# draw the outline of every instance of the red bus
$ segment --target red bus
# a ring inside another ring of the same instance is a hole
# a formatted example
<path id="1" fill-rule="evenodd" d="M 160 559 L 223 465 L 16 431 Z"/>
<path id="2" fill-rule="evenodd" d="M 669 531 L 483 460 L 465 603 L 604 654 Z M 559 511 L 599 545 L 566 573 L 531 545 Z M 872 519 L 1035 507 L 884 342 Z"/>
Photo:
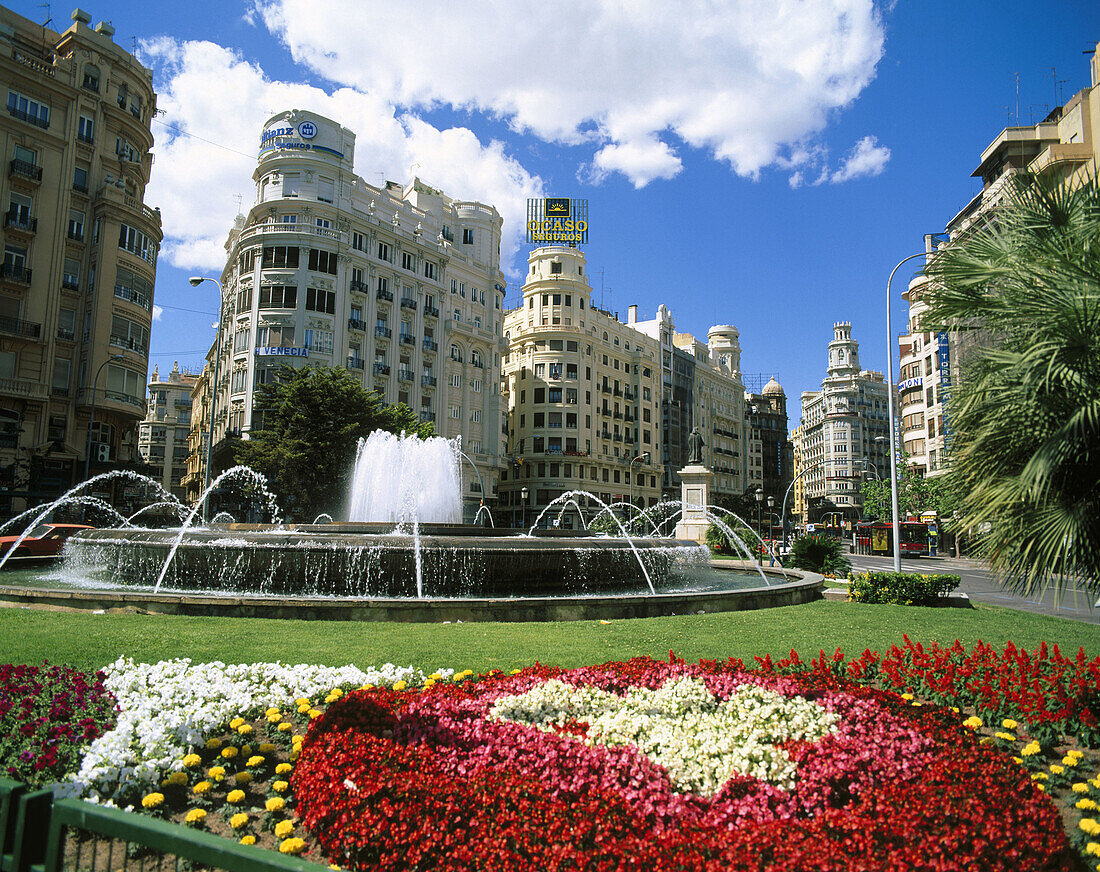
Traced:
<path id="1" fill-rule="evenodd" d="M 862 521 L 857 523 L 856 540 L 858 553 L 880 556 L 893 556 L 893 537 L 892 524 L 884 521 Z M 900 553 L 902 557 L 915 557 L 928 556 L 929 552 L 928 525 L 915 519 L 908 519 L 900 522 Z"/>

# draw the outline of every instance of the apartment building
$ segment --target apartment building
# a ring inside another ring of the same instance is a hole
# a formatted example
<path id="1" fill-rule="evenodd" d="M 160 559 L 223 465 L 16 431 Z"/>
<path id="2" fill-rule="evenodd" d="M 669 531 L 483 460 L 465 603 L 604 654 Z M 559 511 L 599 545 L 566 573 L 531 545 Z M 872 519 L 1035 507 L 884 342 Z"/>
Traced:
<path id="1" fill-rule="evenodd" d="M 839 322 L 834 325 L 834 337 L 828 347 L 828 368 L 821 390 L 801 393 L 802 419 L 796 449 L 804 473 L 801 482 L 807 523 L 822 520 L 829 514 L 839 514 L 843 520 L 859 519 L 862 506 L 859 483 L 868 468 L 884 469 L 889 457 L 888 388 L 882 373 L 860 368 L 857 342 L 852 339 L 850 322 Z"/>
<path id="2" fill-rule="evenodd" d="M 1018 177 L 1050 172 L 1073 180 L 1096 174 L 1100 142 L 1100 57 L 1093 51 L 1091 63 L 1091 85 L 1075 94 L 1064 106 L 1054 108 L 1040 124 L 1004 128 L 982 152 L 972 176 L 981 179 L 982 189 L 948 222 L 945 232 L 924 237 L 929 261 L 939 248 L 963 238 L 989 220 Z M 922 271 L 912 278 L 902 296 L 908 304 L 908 329 L 898 338 L 900 354 L 899 388 L 902 447 L 908 463 L 922 474 L 935 476 L 945 471 L 950 448 L 951 423 L 948 403 L 951 387 L 965 377 L 966 359 L 973 348 L 996 343 L 996 338 L 976 329 L 963 334 L 923 331 L 922 320 L 934 288 Z"/>
<path id="3" fill-rule="evenodd" d="M 223 291 L 220 347 L 209 357 L 209 368 L 219 374 L 213 390 L 213 471 L 230 465 L 232 437 L 246 438 L 259 424 L 252 407 L 256 387 L 270 380 L 281 364 L 344 367 L 390 404 L 405 403 L 447 438 L 458 438 L 480 475 L 463 464 L 466 516 L 471 521 L 481 501 L 495 494 L 502 450 L 502 409 L 500 391 L 504 278 L 498 266 L 502 219 L 493 205 L 456 199 L 420 180 L 372 185 L 353 173 L 355 134 L 336 122 L 310 112 L 291 110 L 272 116 L 259 134 L 255 200 L 247 215 L 239 216 L 226 242 L 228 257 L 220 281 Z M 194 495 L 205 478 L 205 459 L 194 455 L 188 463 L 188 492 Z M 192 430 L 192 446 L 198 456 L 203 433 Z"/>
<path id="4" fill-rule="evenodd" d="M 139 464 L 135 427 L 144 415 L 144 399 L 157 253 L 162 236 L 160 214 L 143 203 L 152 165 L 150 124 L 156 107 L 151 72 L 112 40 L 113 28 L 104 21 L 91 28 L 88 12 L 73 10 L 71 26 L 60 33 L 0 7 L 0 71 L 6 84 L 6 113 L 0 116 L 0 142 L 7 171 L 0 176 L 0 201 L 5 206 L 0 281 L 0 517 L 54 498 L 88 475 Z M 95 493 L 118 500 L 121 496 L 109 483 Z"/>
<path id="5" fill-rule="evenodd" d="M 502 472 L 499 504 L 506 519 L 510 508 L 519 524 L 525 516 L 529 523 L 547 505 L 569 490 L 587 490 L 607 503 L 631 501 L 640 506 L 654 505 L 661 497 L 661 360 L 659 342 L 592 304 L 584 253 L 576 247 L 549 245 L 531 250 L 520 306 L 505 313 L 504 332 L 507 348 L 503 370 L 503 392 L 508 404 L 508 468 Z M 566 529 L 580 525 L 573 508 L 560 518 Z"/>
<path id="6" fill-rule="evenodd" d="M 195 374 L 180 371 L 177 363 L 163 380 L 155 366 L 148 385 L 146 418 L 138 426 L 138 451 L 145 463 L 154 468 L 152 475 L 165 490 L 182 499 L 187 495 L 183 482 L 186 475 L 192 414 L 192 391 L 198 379 Z"/>
<path id="7" fill-rule="evenodd" d="M 787 487 L 792 479 L 793 454 L 788 435 L 787 399 L 782 385 L 772 376 L 759 392 L 745 394 L 745 428 L 749 452 L 746 465 L 747 487 L 754 490 L 761 489 L 765 499 L 772 497 L 775 507 L 780 507 Z"/>

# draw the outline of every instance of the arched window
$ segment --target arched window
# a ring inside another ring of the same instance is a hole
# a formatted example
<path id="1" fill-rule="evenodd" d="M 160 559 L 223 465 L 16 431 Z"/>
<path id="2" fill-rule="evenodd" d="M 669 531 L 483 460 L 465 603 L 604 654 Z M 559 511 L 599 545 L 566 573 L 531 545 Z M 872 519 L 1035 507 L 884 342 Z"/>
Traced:
<path id="1" fill-rule="evenodd" d="M 450 359 L 452 360 L 462 362 L 462 356 L 461 351 L 458 345 L 452 344 L 450 348 Z"/>
<path id="2" fill-rule="evenodd" d="M 482 358 L 480 351 L 474 349 L 471 353 L 471 359 L 470 361 L 472 365 L 479 368 L 483 367 Z"/>
<path id="3" fill-rule="evenodd" d="M 606 331 L 604 332 L 603 333 L 603 339 L 604 341 L 608 341 L 609 337 L 608 333 Z"/>
<path id="4" fill-rule="evenodd" d="M 83 85 L 84 88 L 97 92 L 99 91 L 100 77 L 100 72 L 98 67 L 92 64 L 86 64 L 84 68 Z"/>

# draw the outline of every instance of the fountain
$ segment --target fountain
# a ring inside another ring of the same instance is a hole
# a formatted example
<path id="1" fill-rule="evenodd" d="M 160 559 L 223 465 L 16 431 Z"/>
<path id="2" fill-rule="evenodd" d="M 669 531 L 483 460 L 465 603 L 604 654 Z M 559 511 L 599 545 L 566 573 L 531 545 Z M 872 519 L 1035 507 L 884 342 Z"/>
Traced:
<path id="1" fill-rule="evenodd" d="M 661 614 L 746 607 L 721 603 L 740 590 L 791 580 L 780 571 L 765 573 L 757 563 L 739 567 L 753 574 L 712 570 L 705 546 L 660 535 L 629 535 L 612 510 L 591 494 L 572 490 L 551 503 L 543 513 L 575 507 L 599 505 L 616 523 L 619 535 L 532 526 L 528 531 L 456 523 L 461 516 L 461 450 L 457 442 L 376 432 L 360 441 L 351 482 L 347 522 L 288 524 L 279 522 L 278 509 L 263 477 L 243 466 L 219 475 L 180 527 L 165 529 L 114 528 L 85 531 L 69 538 L 60 575 L 84 591 L 113 587 L 125 601 L 158 602 L 158 610 L 215 613 L 255 614 L 271 616 L 438 620 L 448 613 L 462 619 L 512 620 Z M 224 480 L 237 480 L 258 496 L 272 520 L 268 524 L 202 523 L 197 520 L 209 495 Z M 784 595 L 776 601 L 790 603 L 813 597 Z M 791 589 L 799 585 L 782 584 L 768 590 Z M 645 514 L 650 530 L 658 526 Z"/>

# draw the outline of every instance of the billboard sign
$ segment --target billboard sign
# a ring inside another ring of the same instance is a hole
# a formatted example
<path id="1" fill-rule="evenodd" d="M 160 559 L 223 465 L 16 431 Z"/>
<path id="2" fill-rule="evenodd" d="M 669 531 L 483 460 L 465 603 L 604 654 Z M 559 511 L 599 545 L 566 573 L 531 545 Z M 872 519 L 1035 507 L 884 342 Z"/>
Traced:
<path id="1" fill-rule="evenodd" d="M 555 243 L 574 245 L 588 243 L 588 200 L 563 197 L 527 199 L 527 227 L 526 241 L 530 244 L 538 245 Z"/>

